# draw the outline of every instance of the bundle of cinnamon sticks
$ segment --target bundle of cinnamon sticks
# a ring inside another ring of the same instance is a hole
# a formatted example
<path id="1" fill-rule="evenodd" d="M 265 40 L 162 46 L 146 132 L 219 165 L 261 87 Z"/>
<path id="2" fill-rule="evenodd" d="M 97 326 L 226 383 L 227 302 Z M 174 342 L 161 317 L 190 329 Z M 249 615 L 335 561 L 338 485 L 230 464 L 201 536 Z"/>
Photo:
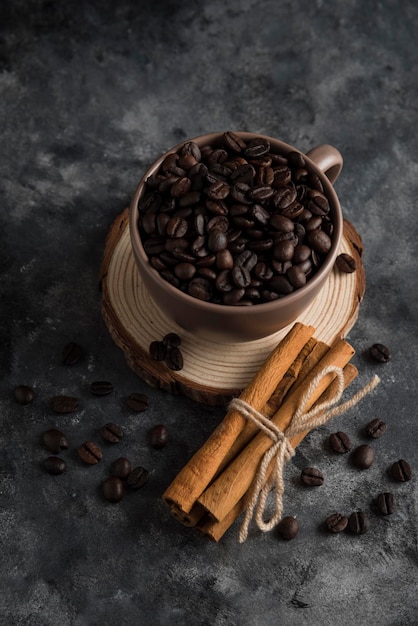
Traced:
<path id="1" fill-rule="evenodd" d="M 256 475 L 261 458 L 272 443 L 268 436 L 235 410 L 231 409 L 206 441 L 174 479 L 163 495 L 163 499 L 170 507 L 172 515 L 185 526 L 194 527 L 213 540 L 218 541 L 247 506 L 250 489 Z M 329 365 L 343 369 L 345 389 L 357 375 L 357 369 L 350 362 L 355 350 L 344 340 L 338 339 L 331 347 L 313 337 L 314 327 L 296 323 L 263 364 L 253 379 L 239 397 L 273 422 L 284 433 L 313 379 Z M 337 382 L 335 373 L 331 372 L 323 376 L 310 397 L 306 410 L 325 402 L 334 395 Z M 309 429 L 289 440 L 294 449 L 309 431 Z"/>

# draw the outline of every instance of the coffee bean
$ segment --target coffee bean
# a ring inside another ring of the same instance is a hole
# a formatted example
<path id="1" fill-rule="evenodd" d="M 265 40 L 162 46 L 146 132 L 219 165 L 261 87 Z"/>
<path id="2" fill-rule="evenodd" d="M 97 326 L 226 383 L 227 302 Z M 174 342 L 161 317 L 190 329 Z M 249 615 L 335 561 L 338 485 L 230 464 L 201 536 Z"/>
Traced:
<path id="1" fill-rule="evenodd" d="M 42 442 L 45 447 L 52 453 L 57 454 L 63 449 L 68 449 L 68 441 L 64 433 L 58 429 L 53 428 L 44 432 L 42 436 Z"/>
<path id="2" fill-rule="evenodd" d="M 14 395 L 17 403 L 21 405 L 27 405 L 32 403 L 34 399 L 35 395 L 34 390 L 30 387 L 26 385 L 20 385 L 14 388 Z"/>
<path id="3" fill-rule="evenodd" d="M 139 489 L 143 487 L 147 482 L 149 477 L 149 473 L 143 466 L 138 466 L 133 469 L 129 474 L 127 478 L 127 484 L 133 489 Z"/>
<path id="4" fill-rule="evenodd" d="M 366 444 L 362 444 L 355 448 L 351 454 L 350 458 L 351 464 L 355 467 L 359 469 L 366 469 L 370 468 L 374 461 L 375 455 L 374 451 L 372 447 Z"/>
<path id="5" fill-rule="evenodd" d="M 322 485 L 324 481 L 324 477 L 321 471 L 313 467 L 307 467 L 302 470 L 301 475 L 301 481 L 304 485 L 311 486 L 318 486 Z"/>
<path id="6" fill-rule="evenodd" d="M 122 440 L 123 436 L 123 429 L 119 425 L 112 423 L 108 423 L 102 427 L 100 431 L 103 438 L 107 441 L 111 443 L 118 443 Z"/>
<path id="7" fill-rule="evenodd" d="M 384 363 L 388 362 L 391 358 L 391 354 L 389 349 L 384 345 L 380 343 L 374 343 L 369 349 L 369 354 L 373 360 L 380 363 Z"/>
<path id="8" fill-rule="evenodd" d="M 278 524 L 276 528 L 278 533 L 282 538 L 286 540 L 290 540 L 294 539 L 297 535 L 299 531 L 299 524 L 296 518 L 291 516 L 287 516 L 282 518 Z"/>
<path id="9" fill-rule="evenodd" d="M 352 447 L 351 441 L 347 434 L 341 431 L 337 431 L 339 432 L 334 433 L 329 436 L 329 445 L 333 451 L 339 454 L 344 454 L 350 451 Z"/>
<path id="10" fill-rule="evenodd" d="M 156 449 L 160 449 L 166 446 L 168 442 L 169 438 L 168 431 L 165 425 L 160 424 L 154 426 L 149 433 L 149 440 L 152 447 Z"/>
<path id="11" fill-rule="evenodd" d="M 149 351 L 151 358 L 157 361 L 162 361 L 165 359 L 167 352 L 167 345 L 162 341 L 156 341 L 151 342 L 149 347 Z"/>
<path id="12" fill-rule="evenodd" d="M 175 348 L 180 346 L 181 344 L 181 338 L 178 334 L 174 332 L 169 332 L 171 333 L 166 334 L 163 339 L 163 343 L 171 348 Z"/>
<path id="13" fill-rule="evenodd" d="M 51 409 L 56 413 L 65 414 L 74 412 L 78 410 L 78 399 L 74 397 L 60 395 L 52 398 L 50 402 Z"/>
<path id="14" fill-rule="evenodd" d="M 124 457 L 120 457 L 113 462 L 111 466 L 111 474 L 120 478 L 127 478 L 131 471 L 131 463 L 128 458 Z"/>
<path id="15" fill-rule="evenodd" d="M 152 266 L 167 282 L 191 296 L 204 301 L 231 306 L 270 302 L 304 287 L 321 265 L 330 248 L 333 229 L 329 202 L 320 179 L 307 165 L 301 166 L 303 155 L 289 156 L 273 153 L 269 141 L 262 137 L 244 140 L 234 133 L 226 132 L 223 137 L 222 146 L 206 146 L 199 150 L 200 157 L 183 150 L 186 143 L 175 153 L 165 158 L 159 170 L 146 181 L 144 196 L 140 201 L 139 229 L 144 248 Z M 261 261 L 269 281 L 275 273 L 283 276 L 288 272 L 286 279 L 280 287 L 253 285 Z M 251 265 L 238 262 L 239 255 L 250 252 L 254 255 L 255 262 Z M 158 347 L 152 346 L 159 361 L 163 359 Z M 231 272 L 226 280 L 225 270 Z M 244 272 L 235 267 L 246 267 Z"/>
<path id="16" fill-rule="evenodd" d="M 355 259 L 350 255 L 346 253 L 342 253 L 336 257 L 336 265 L 338 270 L 343 273 L 352 273 L 356 271 L 357 265 Z"/>
<path id="17" fill-rule="evenodd" d="M 393 494 L 389 492 L 379 493 L 376 499 L 376 505 L 379 513 L 383 515 L 388 515 L 393 514 L 396 509 L 396 505 L 395 498 Z"/>
<path id="18" fill-rule="evenodd" d="M 103 495 L 107 501 L 112 503 L 116 503 L 120 502 L 123 498 L 125 494 L 125 490 L 124 485 L 122 481 L 119 477 L 115 476 L 111 476 L 102 483 L 102 489 Z"/>
<path id="19" fill-rule="evenodd" d="M 325 521 L 326 528 L 333 533 L 339 533 L 345 530 L 348 524 L 348 518 L 345 516 L 337 512 L 330 515 Z"/>
<path id="20" fill-rule="evenodd" d="M 183 357 L 181 352 L 179 348 L 173 348 L 168 351 L 166 357 L 165 362 L 168 368 L 174 371 L 179 371 L 183 369 Z"/>
<path id="21" fill-rule="evenodd" d="M 64 365 L 73 365 L 77 363 L 80 359 L 82 355 L 82 349 L 77 343 L 73 342 L 68 342 L 64 347 L 62 353 L 62 361 Z"/>
<path id="22" fill-rule="evenodd" d="M 412 471 L 411 467 L 409 463 L 403 459 L 400 460 L 392 464 L 391 469 L 391 474 L 394 479 L 398 481 L 403 482 L 409 481 L 412 477 Z"/>
<path id="23" fill-rule="evenodd" d="M 380 438 L 387 430 L 387 424 L 383 420 L 379 418 L 375 418 L 368 423 L 365 428 L 365 431 L 368 436 L 374 439 Z"/>
<path id="24" fill-rule="evenodd" d="M 130 409 L 137 412 L 141 412 L 145 411 L 148 407 L 149 402 L 148 398 L 145 394 L 139 393 L 131 393 L 128 397 L 126 403 Z"/>
<path id="25" fill-rule="evenodd" d="M 348 522 L 348 527 L 351 532 L 358 535 L 363 534 L 367 532 L 369 528 L 369 519 L 366 513 L 360 511 L 351 513 L 349 517 Z"/>
<path id="26" fill-rule="evenodd" d="M 67 468 L 67 465 L 65 461 L 59 457 L 54 456 L 50 456 L 43 460 L 43 467 L 49 474 L 54 475 L 59 475 L 65 472 Z"/>
<path id="27" fill-rule="evenodd" d="M 92 465 L 96 464 L 100 462 L 102 458 L 102 451 L 95 443 L 90 441 L 87 441 L 81 445 L 78 449 L 78 453 L 82 461 L 83 461 L 87 464 Z"/>
<path id="28" fill-rule="evenodd" d="M 113 386 L 111 382 L 105 381 L 95 381 L 90 384 L 90 390 L 92 394 L 98 396 L 102 396 L 109 395 L 113 390 Z"/>

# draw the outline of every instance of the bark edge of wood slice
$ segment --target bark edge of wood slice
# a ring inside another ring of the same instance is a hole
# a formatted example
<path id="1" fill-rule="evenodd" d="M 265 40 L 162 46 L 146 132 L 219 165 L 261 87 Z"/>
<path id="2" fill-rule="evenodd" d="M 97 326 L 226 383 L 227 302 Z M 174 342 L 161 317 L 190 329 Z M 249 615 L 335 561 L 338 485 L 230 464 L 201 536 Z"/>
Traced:
<path id="1" fill-rule="evenodd" d="M 285 335 L 291 326 L 267 337 L 246 343 L 219 344 L 208 341 L 179 327 L 159 310 L 145 289 L 135 265 L 129 234 L 129 209 L 125 209 L 113 222 L 107 236 L 99 276 L 99 283 L 102 293 L 102 314 L 111 336 L 116 345 L 123 350 L 128 366 L 149 385 L 171 393 L 184 395 L 198 402 L 213 406 L 224 405 L 244 388 L 253 377 L 265 359 Z M 326 284 L 309 307 L 296 321 L 316 327 L 315 338 L 331 345 L 336 338 L 345 338 L 358 319 L 359 307 L 365 292 L 365 273 L 362 261 L 363 245 L 361 237 L 351 223 L 345 219 L 342 244 L 339 252 L 349 254 L 355 259 L 357 268 L 354 273 L 343 273 L 334 267 Z M 177 332 L 182 339 L 181 348 L 185 364 L 181 371 L 172 371 L 164 363 L 153 360 L 149 355 L 149 346 L 152 341 L 162 339 L 168 332 Z"/>

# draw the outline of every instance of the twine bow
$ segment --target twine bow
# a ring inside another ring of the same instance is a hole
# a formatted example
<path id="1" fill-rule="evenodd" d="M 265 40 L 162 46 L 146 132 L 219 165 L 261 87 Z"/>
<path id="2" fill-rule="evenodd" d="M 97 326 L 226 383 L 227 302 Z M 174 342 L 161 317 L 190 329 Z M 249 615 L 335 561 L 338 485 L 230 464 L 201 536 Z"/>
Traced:
<path id="1" fill-rule="evenodd" d="M 275 527 L 281 519 L 283 508 L 284 483 L 283 478 L 284 465 L 296 453 L 289 440 L 296 435 L 324 424 L 333 417 L 340 415 L 354 406 L 366 395 L 372 391 L 380 382 L 379 376 L 375 376 L 358 392 L 350 399 L 342 404 L 338 404 L 344 390 L 344 376 L 342 368 L 331 365 L 326 367 L 315 376 L 302 398 L 285 432 L 281 431 L 273 422 L 246 402 L 238 398 L 234 398 L 228 408 L 238 410 L 242 416 L 251 421 L 272 440 L 272 444 L 264 454 L 251 487 L 250 495 L 244 520 L 239 533 L 239 542 L 244 543 L 247 537 L 249 525 L 254 515 L 258 528 L 265 533 Z M 305 412 L 306 407 L 319 382 L 330 373 L 336 373 L 337 388 L 333 397 L 326 401 L 318 404 L 312 409 Z M 266 523 L 263 518 L 268 494 L 274 486 L 274 514 Z M 267 471 L 273 460 L 273 467 L 270 478 L 266 481 Z"/>

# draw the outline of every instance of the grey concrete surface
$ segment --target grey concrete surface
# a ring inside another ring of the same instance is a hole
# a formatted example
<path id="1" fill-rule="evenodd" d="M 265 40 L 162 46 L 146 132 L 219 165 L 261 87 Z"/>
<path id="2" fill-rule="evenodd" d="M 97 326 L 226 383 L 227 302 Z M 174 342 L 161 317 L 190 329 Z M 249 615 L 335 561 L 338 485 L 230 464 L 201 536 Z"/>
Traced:
<path id="1" fill-rule="evenodd" d="M 418 115 L 417 48 L 418 5 L 411 1 L 236 0 L 142 2 L 1 0 L 0 9 L 0 283 L 1 287 L 0 506 L 0 624 L 9 626 L 173 626 L 309 626 L 354 625 L 410 626 L 418 624 L 417 485 L 418 221 Z M 344 211 L 364 238 L 367 288 L 359 319 L 349 336 L 360 372 L 355 390 L 377 372 L 383 382 L 361 405 L 308 436 L 286 469 L 285 514 L 297 515 L 302 529 L 295 541 L 282 542 L 275 533 L 261 534 L 252 527 L 247 544 L 238 545 L 236 524 L 217 545 L 176 524 L 159 497 L 171 480 L 220 420 L 224 412 L 151 389 L 130 371 L 102 321 L 97 278 L 106 235 L 112 221 L 127 204 L 143 171 L 161 152 L 185 138 L 216 130 L 249 130 L 279 137 L 305 151 L 320 143 L 333 143 L 343 154 L 345 166 L 336 186 Z M 329 456 L 325 444 L 330 431 L 345 430 L 357 444 L 365 442 L 361 429 L 373 417 L 382 417 L 389 425 L 387 433 L 375 443 L 376 461 L 367 472 L 354 471 L 344 458 Z M 123 454 L 151 470 L 148 486 L 114 506 L 103 501 L 99 488 L 113 459 Z M 67 473 L 56 478 L 42 472 L 41 432 L 54 425 L 63 428 L 70 440 Z M 75 447 L 87 439 L 99 440 L 98 429 L 109 420 L 119 422 L 125 430 L 125 440 L 117 448 L 103 444 L 104 459 L 98 466 L 86 468 L 76 458 Z M 361 508 L 371 514 L 368 534 L 329 536 L 320 529 L 323 519 L 336 509 L 348 513 Z M 80 397 L 80 411 L 60 418 L 49 411 L 49 399 L 60 392 Z M 386 474 L 390 463 L 401 458 L 409 460 L 416 475 L 411 482 L 395 485 Z M 327 479 L 320 489 L 302 489 L 297 476 L 307 463 L 323 469 Z M 386 519 L 375 514 L 371 501 L 378 492 L 394 491 L 398 510 Z M 168 425 L 172 441 L 163 451 L 149 448 L 146 431 L 161 421 Z M 374 342 L 387 343 L 393 354 L 391 362 L 376 366 L 365 357 L 365 350 Z M 84 358 L 72 368 L 60 363 L 62 346 L 72 340 L 83 346 Z M 133 390 L 149 394 L 148 411 L 134 415 L 124 401 Z M 33 385 L 37 397 L 31 406 L 18 406 L 12 392 L 17 384 Z M 99 399 L 90 395 L 89 383 L 100 378 L 113 381 L 114 395 Z"/>

